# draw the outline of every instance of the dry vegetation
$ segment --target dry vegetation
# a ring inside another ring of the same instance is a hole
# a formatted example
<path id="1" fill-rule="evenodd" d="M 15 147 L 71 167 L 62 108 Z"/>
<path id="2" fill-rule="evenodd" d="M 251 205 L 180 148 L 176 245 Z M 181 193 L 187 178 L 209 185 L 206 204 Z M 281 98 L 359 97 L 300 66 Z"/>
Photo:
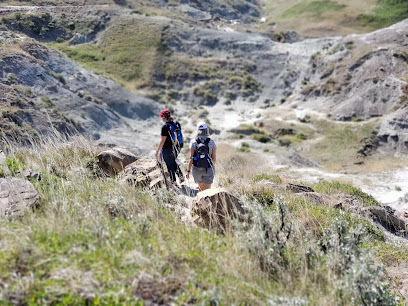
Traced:
<path id="1" fill-rule="evenodd" d="M 366 245 L 379 250 L 379 259 L 387 254 L 405 261 L 401 248 L 385 244 L 383 234 L 370 224 L 337 209 L 321 206 L 303 199 L 294 198 L 288 193 L 257 185 L 260 180 L 268 180 L 281 185 L 281 177 L 265 169 L 258 171 L 261 162 L 255 156 L 232 151 L 229 147 L 220 145 L 219 176 L 222 181 L 235 183 L 238 176 L 244 188 L 233 189 L 247 207 L 252 221 L 248 224 L 235 223 L 231 232 L 223 235 L 180 222 L 177 215 L 163 208 L 186 204 L 182 198 L 164 190 L 154 196 L 149 192 L 119 183 L 116 178 L 96 177 L 91 169 L 97 150 L 90 141 L 74 138 L 67 142 L 57 139 L 53 141 L 44 140 L 30 148 L 2 144 L 8 155 L 7 163 L 1 166 L 3 175 L 19 175 L 20 169 L 31 169 L 41 174 L 41 181 L 31 180 L 41 197 L 41 208 L 20 219 L 0 220 L 0 299 L 11 304 L 76 304 L 107 305 L 140 304 L 144 302 L 186 304 L 239 304 L 262 305 L 270 303 L 327 305 L 332 304 L 372 303 L 375 299 L 385 305 L 394 305 L 399 300 L 387 288 L 380 267 L 372 262 L 376 258 Z M 354 188 L 341 184 L 328 183 L 319 187 L 324 193 L 334 191 L 360 195 L 361 205 L 369 205 L 370 198 Z M 235 167 L 234 159 L 241 167 Z"/>

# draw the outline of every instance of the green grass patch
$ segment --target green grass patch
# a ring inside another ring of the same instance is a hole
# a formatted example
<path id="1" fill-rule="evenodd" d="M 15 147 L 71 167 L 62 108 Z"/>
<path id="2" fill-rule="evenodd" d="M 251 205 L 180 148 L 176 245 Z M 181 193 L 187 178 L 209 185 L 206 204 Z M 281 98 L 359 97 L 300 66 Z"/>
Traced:
<path id="1" fill-rule="evenodd" d="M 373 14 L 363 14 L 358 17 L 359 21 L 376 29 L 380 28 L 384 28 L 403 20 L 408 18 L 408 2 L 404 0 L 380 0 L 378 5 Z"/>
<path id="2" fill-rule="evenodd" d="M 307 1 L 303 1 L 295 5 L 282 13 L 281 18 L 286 19 L 295 18 L 302 15 L 307 16 L 314 18 L 318 18 L 326 12 L 331 11 L 337 11 L 342 9 L 346 7 L 346 5 L 340 4 L 336 2 L 330 1 L 315 1 L 311 2 Z"/>
<path id="3" fill-rule="evenodd" d="M 156 35 L 161 29 L 161 25 L 157 23 L 147 21 L 145 18 L 128 20 L 114 23 L 102 33 L 99 44 L 85 44 L 74 46 L 70 46 L 66 43 L 53 43 L 52 46 L 64 53 L 72 59 L 88 68 L 100 73 L 107 75 L 123 84 L 128 84 L 149 82 L 152 68 L 155 63 L 156 58 L 160 53 L 160 35 Z"/>

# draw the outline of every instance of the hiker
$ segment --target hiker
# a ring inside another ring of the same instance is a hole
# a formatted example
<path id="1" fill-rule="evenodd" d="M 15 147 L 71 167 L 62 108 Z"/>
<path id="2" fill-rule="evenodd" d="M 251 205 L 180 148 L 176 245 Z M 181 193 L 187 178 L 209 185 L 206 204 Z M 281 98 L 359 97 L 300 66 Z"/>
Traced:
<path id="1" fill-rule="evenodd" d="M 164 109 L 160 114 L 160 117 L 165 124 L 162 126 L 161 133 L 161 140 L 156 151 L 156 160 L 159 156 L 160 151 L 166 164 L 172 183 L 176 183 L 176 175 L 179 177 L 180 183 L 184 182 L 183 174 L 176 160 L 181 148 L 183 147 L 183 137 L 181 131 L 181 126 L 179 122 L 175 121 L 168 109 Z"/>
<path id="2" fill-rule="evenodd" d="M 214 141 L 208 137 L 209 135 L 209 130 L 205 122 L 200 122 L 197 126 L 197 136 L 195 140 L 191 143 L 190 150 L 190 158 L 186 177 L 188 180 L 191 170 L 195 182 L 199 185 L 199 190 L 202 191 L 211 188 L 211 185 L 213 182 L 215 174 L 216 152 L 216 145 Z"/>

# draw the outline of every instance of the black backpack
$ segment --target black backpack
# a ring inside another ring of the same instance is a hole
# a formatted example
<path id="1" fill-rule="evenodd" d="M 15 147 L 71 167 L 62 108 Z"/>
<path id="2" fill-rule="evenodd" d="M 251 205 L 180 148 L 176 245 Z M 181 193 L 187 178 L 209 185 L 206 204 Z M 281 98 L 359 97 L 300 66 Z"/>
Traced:
<path id="1" fill-rule="evenodd" d="M 211 139 L 207 138 L 203 143 L 198 137 L 196 140 L 197 144 L 193 157 L 193 165 L 199 168 L 203 168 L 207 169 L 212 166 L 212 161 L 209 155 L 209 145 L 208 145 Z"/>

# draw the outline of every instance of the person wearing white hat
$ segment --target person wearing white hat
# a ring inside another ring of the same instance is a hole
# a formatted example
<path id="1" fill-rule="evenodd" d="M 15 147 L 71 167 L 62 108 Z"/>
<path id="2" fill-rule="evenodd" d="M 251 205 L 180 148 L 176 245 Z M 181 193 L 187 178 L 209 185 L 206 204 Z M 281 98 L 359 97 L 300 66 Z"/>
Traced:
<path id="1" fill-rule="evenodd" d="M 209 136 L 209 130 L 207 124 L 204 122 L 199 122 L 197 125 L 197 132 L 196 139 L 191 143 L 190 150 L 190 158 L 186 178 L 187 176 L 187 180 L 192 172 L 194 180 L 199 186 L 200 191 L 202 191 L 211 188 L 214 178 L 215 174 L 216 152 L 216 145 L 214 141 Z"/>

